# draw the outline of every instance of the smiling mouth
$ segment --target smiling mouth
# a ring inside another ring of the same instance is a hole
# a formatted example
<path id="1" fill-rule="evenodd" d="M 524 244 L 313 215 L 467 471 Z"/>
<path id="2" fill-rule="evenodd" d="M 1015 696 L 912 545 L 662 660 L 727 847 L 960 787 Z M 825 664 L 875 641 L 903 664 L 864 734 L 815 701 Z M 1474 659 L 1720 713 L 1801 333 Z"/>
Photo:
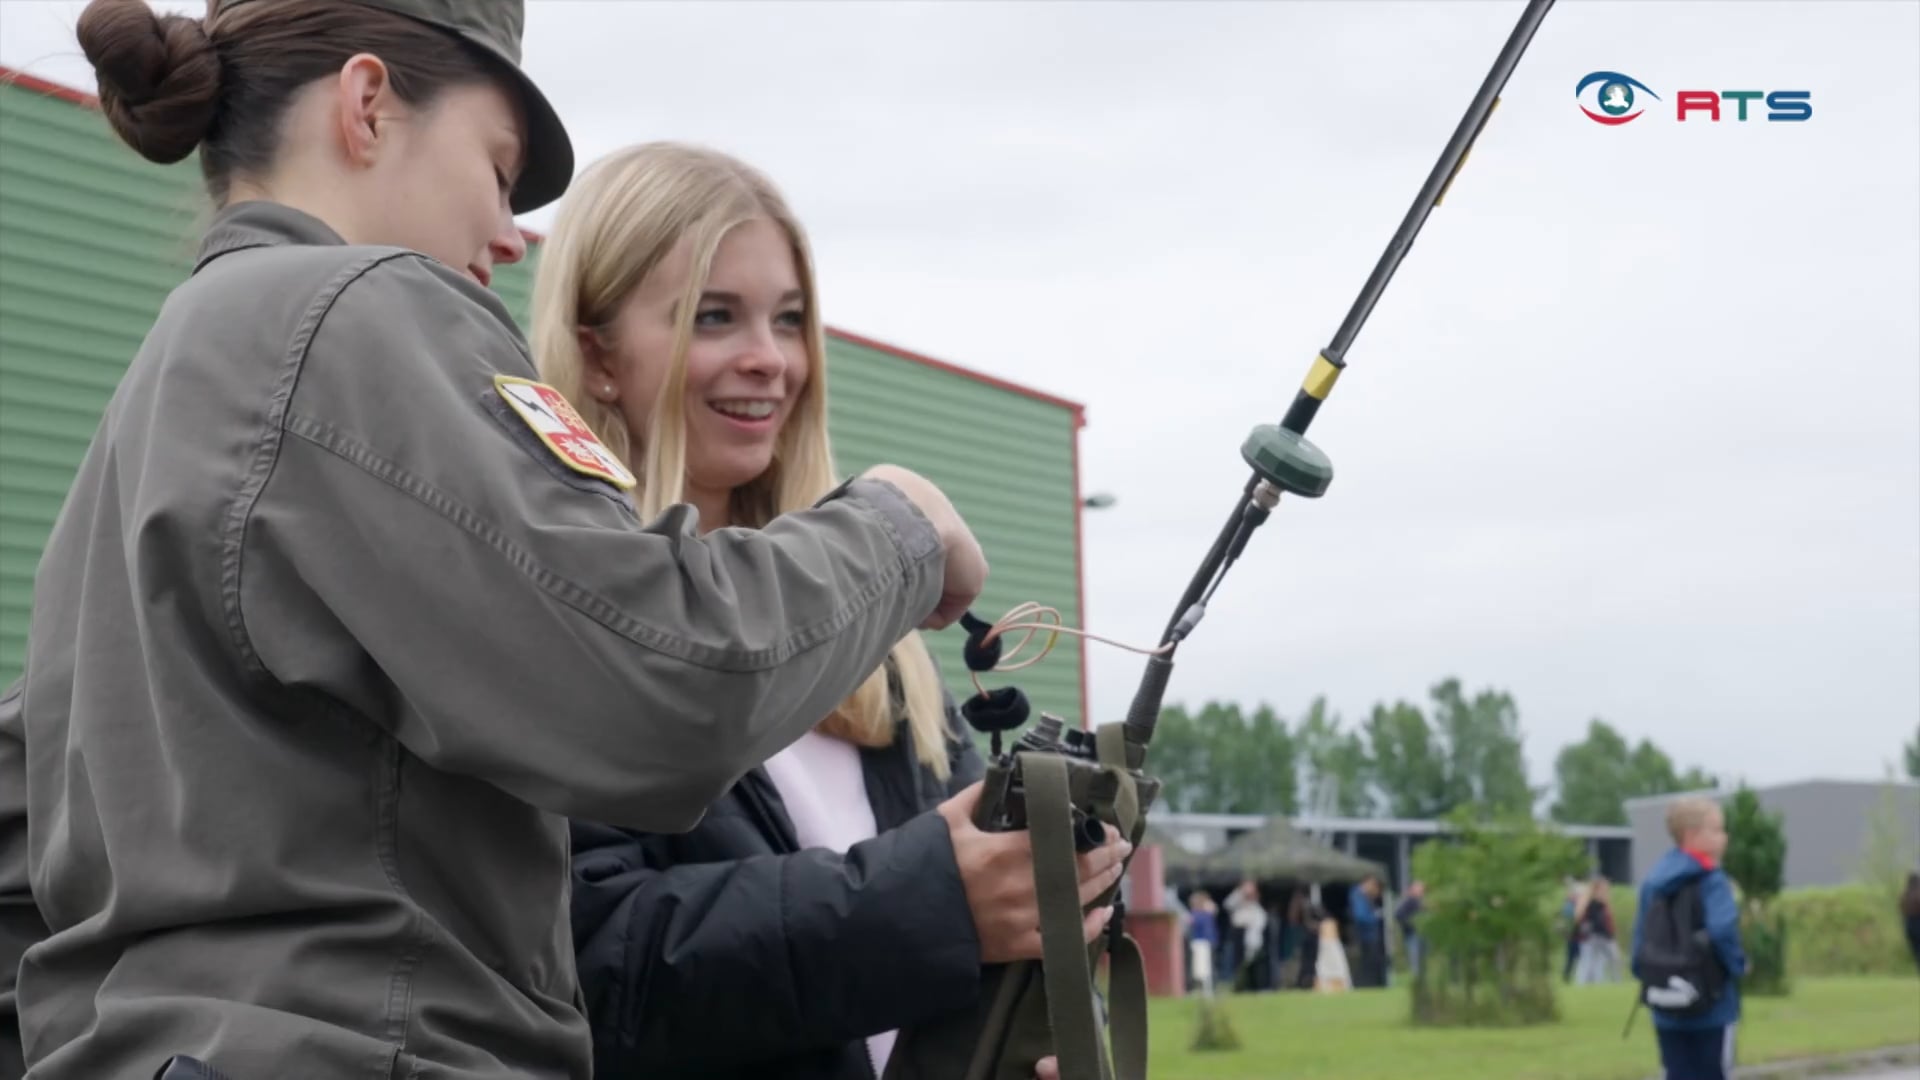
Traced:
<path id="1" fill-rule="evenodd" d="M 720 400 L 708 402 L 711 409 L 733 419 L 752 422 L 762 421 L 771 418 L 777 410 L 777 405 L 774 401 L 760 400 Z"/>

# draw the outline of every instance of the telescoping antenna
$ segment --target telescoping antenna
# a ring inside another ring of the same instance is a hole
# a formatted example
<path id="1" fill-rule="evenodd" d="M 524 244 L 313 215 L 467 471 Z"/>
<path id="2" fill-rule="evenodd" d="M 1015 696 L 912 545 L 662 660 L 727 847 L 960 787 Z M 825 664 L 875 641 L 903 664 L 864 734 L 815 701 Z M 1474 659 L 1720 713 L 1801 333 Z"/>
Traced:
<path id="1" fill-rule="evenodd" d="M 1240 453 L 1253 470 L 1233 511 L 1179 602 L 1164 634 L 1161 647 L 1148 656 L 1142 679 L 1123 725 L 1128 767 L 1142 768 L 1172 670 L 1173 652 L 1204 616 L 1206 604 L 1257 528 L 1265 522 L 1284 491 L 1312 499 L 1325 493 L 1333 476 L 1329 458 L 1304 435 L 1346 366 L 1347 353 L 1434 207 L 1439 205 L 1492 112 L 1505 85 L 1555 0 L 1530 0 L 1518 22 L 1404 218 L 1330 343 L 1316 355 L 1292 405 L 1279 425 L 1259 424 L 1244 442 Z"/>

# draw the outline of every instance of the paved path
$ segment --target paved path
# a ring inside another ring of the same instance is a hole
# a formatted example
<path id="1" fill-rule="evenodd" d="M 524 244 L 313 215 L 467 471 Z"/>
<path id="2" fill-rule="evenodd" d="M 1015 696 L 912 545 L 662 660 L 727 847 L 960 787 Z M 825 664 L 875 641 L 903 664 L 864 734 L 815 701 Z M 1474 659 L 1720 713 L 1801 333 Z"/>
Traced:
<path id="1" fill-rule="evenodd" d="M 1839 1055 L 1823 1062 L 1817 1059 L 1738 1068 L 1736 1075 L 1743 1080 L 1920 1080 L 1920 1045 L 1856 1055 Z"/>

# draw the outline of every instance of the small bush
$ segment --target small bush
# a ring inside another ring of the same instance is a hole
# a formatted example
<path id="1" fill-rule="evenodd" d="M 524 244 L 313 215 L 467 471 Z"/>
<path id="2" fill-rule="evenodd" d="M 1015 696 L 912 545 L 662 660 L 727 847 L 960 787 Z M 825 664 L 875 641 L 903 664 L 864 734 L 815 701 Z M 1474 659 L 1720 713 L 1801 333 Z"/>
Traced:
<path id="1" fill-rule="evenodd" d="M 1195 1052 L 1233 1051 L 1241 1048 L 1241 1042 L 1233 1027 L 1224 1000 L 1213 995 L 1202 995 L 1199 1000 L 1196 1012 L 1196 1030 L 1190 1048 Z"/>
<path id="2" fill-rule="evenodd" d="M 1439 1026 L 1504 1026 L 1549 1023 L 1560 1019 L 1554 991 L 1563 947 L 1555 929 L 1552 901 L 1564 876 L 1584 868 L 1581 846 L 1525 817 L 1480 823 L 1466 809 L 1449 817 L 1446 836 L 1421 846 L 1415 856 L 1416 874 L 1428 887 L 1422 926 L 1428 956 L 1412 986 L 1412 1014 L 1415 1024 Z"/>
<path id="3" fill-rule="evenodd" d="M 1789 967 L 1799 975 L 1911 975 L 1915 967 L 1907 947 L 1897 909 L 1874 889 L 1858 886 L 1788 890 L 1775 901 L 1790 932 L 1787 947 Z"/>
<path id="4" fill-rule="evenodd" d="M 1741 925 L 1742 942 L 1748 958 L 1748 973 L 1741 983 L 1742 993 L 1752 996 L 1787 996 L 1791 990 L 1788 956 L 1789 931 L 1786 918 L 1777 902 L 1766 907 L 1750 907 L 1742 914 Z"/>
<path id="5" fill-rule="evenodd" d="M 1726 807 L 1726 825 L 1729 838 L 1724 860 L 1725 869 L 1736 885 L 1741 907 L 1740 925 L 1749 968 L 1741 983 L 1743 992 L 1754 996 L 1784 996 L 1791 992 L 1786 921 L 1777 904 L 1783 888 L 1786 845 L 1783 814 L 1764 811 L 1756 794 L 1743 784 Z"/>

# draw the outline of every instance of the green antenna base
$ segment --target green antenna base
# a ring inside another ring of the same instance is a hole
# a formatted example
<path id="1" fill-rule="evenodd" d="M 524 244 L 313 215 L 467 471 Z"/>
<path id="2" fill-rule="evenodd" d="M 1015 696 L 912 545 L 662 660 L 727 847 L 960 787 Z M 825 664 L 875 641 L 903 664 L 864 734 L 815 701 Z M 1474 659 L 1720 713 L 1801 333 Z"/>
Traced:
<path id="1" fill-rule="evenodd" d="M 1242 446 L 1242 458 L 1264 479 L 1286 492 L 1309 498 L 1319 497 L 1326 491 L 1333 477 L 1332 465 L 1326 454 L 1303 436 L 1276 425 L 1264 424 L 1255 427 Z"/>

